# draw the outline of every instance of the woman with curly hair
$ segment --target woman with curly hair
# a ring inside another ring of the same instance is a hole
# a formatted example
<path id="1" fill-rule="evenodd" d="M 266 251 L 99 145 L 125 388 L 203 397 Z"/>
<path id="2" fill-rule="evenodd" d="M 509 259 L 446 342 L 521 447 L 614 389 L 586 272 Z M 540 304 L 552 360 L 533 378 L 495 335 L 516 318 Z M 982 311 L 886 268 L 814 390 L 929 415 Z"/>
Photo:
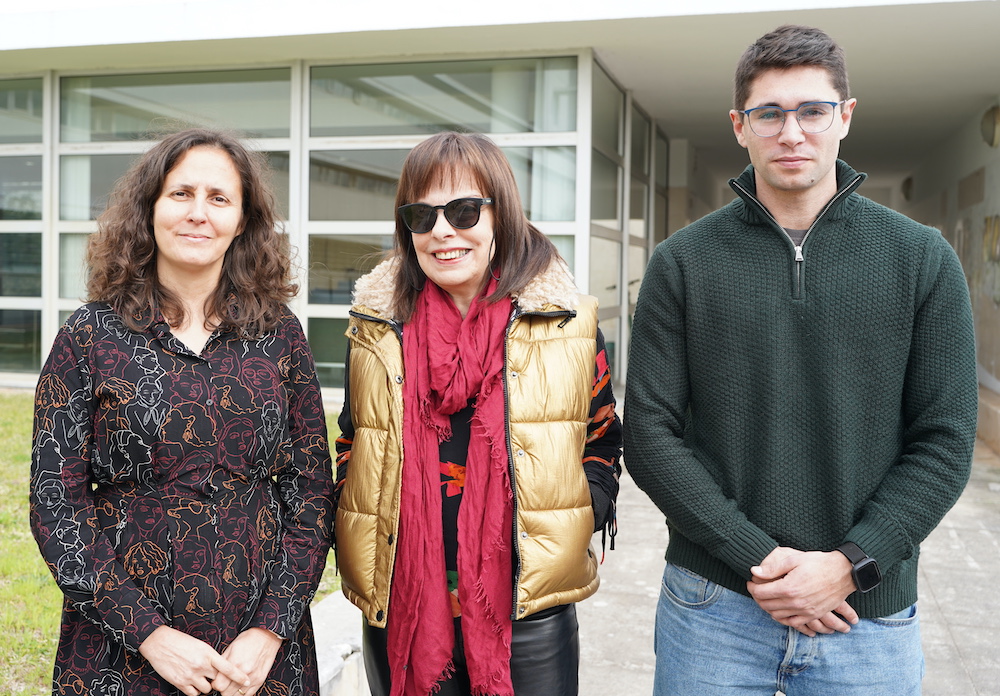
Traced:
<path id="1" fill-rule="evenodd" d="M 276 227 L 273 198 L 265 180 L 266 164 L 229 134 L 193 128 L 166 137 L 141 157 L 118 183 L 88 247 L 88 303 L 75 312 L 59 331 L 37 386 L 31 485 L 31 525 L 39 547 L 65 597 L 52 693 L 163 694 L 318 694 L 317 664 L 308 607 L 322 573 L 330 541 L 332 476 L 322 400 L 314 365 L 302 328 L 285 303 L 295 293 L 286 238 Z"/>

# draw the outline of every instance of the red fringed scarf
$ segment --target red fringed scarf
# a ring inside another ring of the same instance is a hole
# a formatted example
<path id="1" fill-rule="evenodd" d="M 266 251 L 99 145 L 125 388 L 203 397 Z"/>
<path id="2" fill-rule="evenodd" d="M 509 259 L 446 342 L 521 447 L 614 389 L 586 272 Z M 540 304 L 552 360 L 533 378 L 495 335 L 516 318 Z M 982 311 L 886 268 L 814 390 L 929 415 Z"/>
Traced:
<path id="1" fill-rule="evenodd" d="M 509 480 L 502 373 L 504 365 L 504 336 L 513 303 L 508 299 L 490 305 L 480 301 L 496 287 L 492 280 L 483 295 L 473 301 L 464 320 L 447 293 L 428 281 L 403 332 L 404 381 L 403 462 L 399 528 L 388 629 L 388 652 L 393 696 L 425 696 L 439 690 L 438 682 L 453 673 L 454 626 L 447 586 L 443 541 L 439 459 L 439 444 L 451 436 L 450 416 L 474 401 L 465 486 L 458 519 L 458 587 L 465 652 L 473 695 L 513 696 L 510 668 L 512 594 L 512 494 Z"/>

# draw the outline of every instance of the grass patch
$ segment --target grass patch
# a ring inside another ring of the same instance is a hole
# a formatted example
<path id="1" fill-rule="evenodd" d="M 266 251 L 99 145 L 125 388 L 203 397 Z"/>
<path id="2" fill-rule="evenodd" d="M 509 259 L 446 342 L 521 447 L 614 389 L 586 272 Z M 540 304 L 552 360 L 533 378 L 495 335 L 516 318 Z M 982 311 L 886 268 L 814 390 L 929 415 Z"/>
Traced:
<path id="1" fill-rule="evenodd" d="M 33 696 L 51 693 L 52 669 L 58 634 L 62 597 L 39 553 L 29 528 L 28 517 L 28 489 L 33 395 L 29 392 L 0 392 L 0 536 L 3 540 L 3 551 L 0 555 L 0 633 L 4 638 L 0 647 L 0 681 L 13 696 Z"/>
<path id="2" fill-rule="evenodd" d="M 0 690 L 10 696 L 46 696 L 51 693 L 51 679 L 62 605 L 62 595 L 42 559 L 30 531 L 28 519 L 28 489 L 30 466 L 31 429 L 33 413 L 33 395 L 27 391 L 0 391 L 0 538 L 3 544 L 0 556 L 0 656 Z M 339 577 L 335 575 L 333 557 L 331 553 L 316 601 L 339 589 Z M 338 432 L 335 414 L 327 414 L 331 443 Z"/>

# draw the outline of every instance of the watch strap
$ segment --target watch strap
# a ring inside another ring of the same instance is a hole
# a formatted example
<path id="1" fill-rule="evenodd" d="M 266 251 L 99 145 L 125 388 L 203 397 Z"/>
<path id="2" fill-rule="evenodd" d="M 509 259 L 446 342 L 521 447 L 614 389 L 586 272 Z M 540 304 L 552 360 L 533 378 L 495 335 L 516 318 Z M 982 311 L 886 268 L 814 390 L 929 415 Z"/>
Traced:
<path id="1" fill-rule="evenodd" d="M 867 554 L 856 544 L 853 542 L 846 542 L 837 547 L 837 550 L 844 554 L 853 566 L 855 566 L 867 558 L 868 558 Z"/>

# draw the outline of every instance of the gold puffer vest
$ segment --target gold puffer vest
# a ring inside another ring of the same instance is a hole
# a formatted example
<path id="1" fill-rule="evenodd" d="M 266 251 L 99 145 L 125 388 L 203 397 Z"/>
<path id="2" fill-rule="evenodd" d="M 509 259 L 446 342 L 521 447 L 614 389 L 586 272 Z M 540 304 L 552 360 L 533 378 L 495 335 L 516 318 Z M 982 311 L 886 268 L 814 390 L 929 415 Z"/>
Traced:
<path id="1" fill-rule="evenodd" d="M 515 297 L 515 309 L 506 337 L 504 383 L 507 401 L 507 426 L 515 511 L 512 616 L 517 620 L 549 607 L 579 601 L 595 593 L 599 584 L 596 555 L 590 545 L 594 524 L 590 493 L 582 464 L 596 356 L 597 301 L 578 294 L 563 264 L 554 264 Z M 390 596 L 399 518 L 403 427 L 402 385 L 404 377 L 400 325 L 386 318 L 391 315 L 392 261 L 384 262 L 357 283 L 347 335 L 350 342 L 349 403 L 355 434 L 335 524 L 338 567 L 345 596 L 360 608 L 372 626 L 385 627 Z"/>

